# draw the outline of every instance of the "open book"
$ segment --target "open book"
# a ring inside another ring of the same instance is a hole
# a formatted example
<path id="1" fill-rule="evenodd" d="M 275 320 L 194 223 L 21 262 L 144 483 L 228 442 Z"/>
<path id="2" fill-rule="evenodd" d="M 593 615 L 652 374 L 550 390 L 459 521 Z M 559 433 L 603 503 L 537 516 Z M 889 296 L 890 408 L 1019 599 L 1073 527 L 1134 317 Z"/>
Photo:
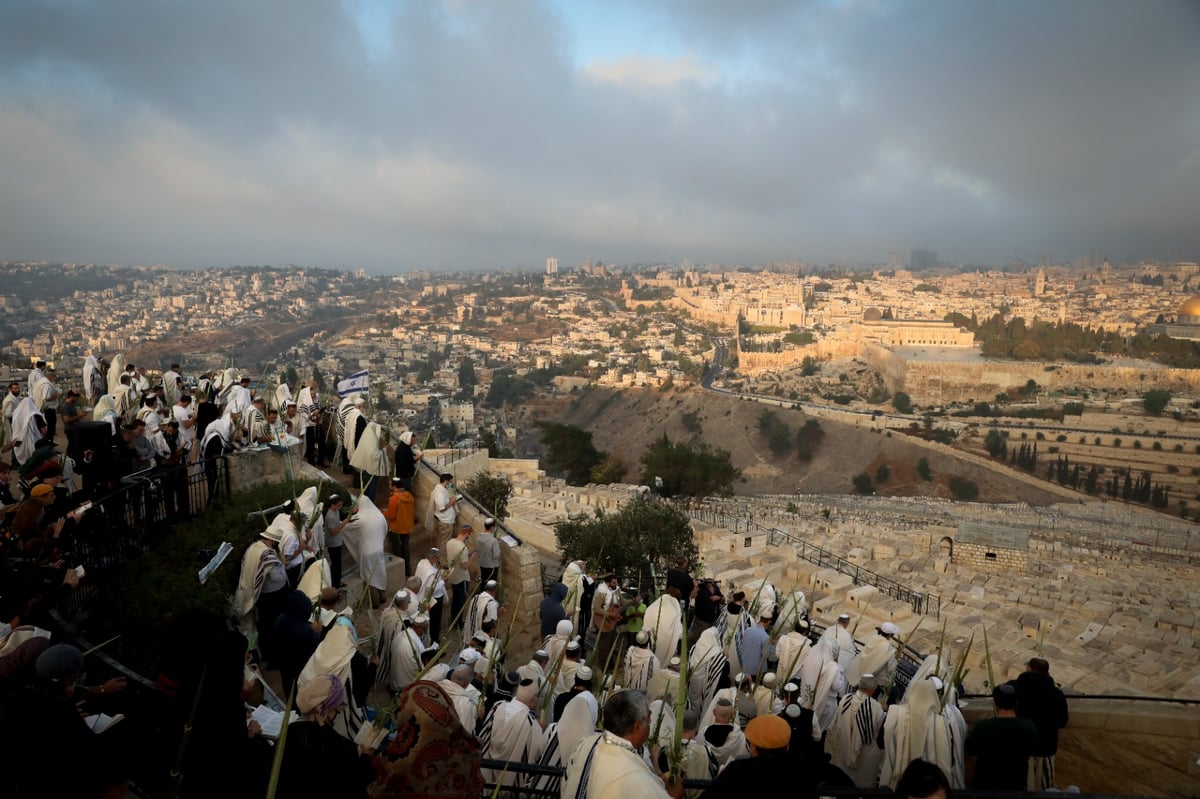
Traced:
<path id="1" fill-rule="evenodd" d="M 84 720 L 88 727 L 95 733 L 102 733 L 125 718 L 123 714 L 119 714 L 112 716 L 101 713 L 87 716 Z"/>
<path id="2" fill-rule="evenodd" d="M 258 723 L 262 731 L 263 736 L 269 738 L 278 738 L 284 722 L 284 713 L 270 708 L 265 705 L 261 705 L 254 709 L 247 722 L 253 721 Z M 299 717 L 294 711 L 289 714 L 289 724 L 299 719 Z"/>

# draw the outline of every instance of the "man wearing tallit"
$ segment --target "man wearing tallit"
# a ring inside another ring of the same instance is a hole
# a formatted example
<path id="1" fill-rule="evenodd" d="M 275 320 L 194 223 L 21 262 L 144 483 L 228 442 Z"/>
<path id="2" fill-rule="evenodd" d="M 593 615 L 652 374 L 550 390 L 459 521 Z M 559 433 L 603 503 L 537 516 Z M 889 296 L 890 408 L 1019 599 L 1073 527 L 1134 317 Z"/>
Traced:
<path id="1" fill-rule="evenodd" d="M 473 669 L 469 664 L 461 664 L 450 671 L 447 676 L 438 683 L 452 703 L 464 730 L 470 735 L 474 736 L 478 721 L 478 711 L 482 697 L 479 691 L 472 685 Z"/>
<path id="2" fill-rule="evenodd" d="M 729 662 L 723 651 L 717 629 L 710 627 L 702 632 L 697 642 L 690 651 L 688 663 L 691 674 L 688 687 L 689 705 L 701 709 L 707 708 L 716 695 L 723 675 L 727 675 L 730 668 Z"/>
<path id="3" fill-rule="evenodd" d="M 595 733 L 599 709 L 595 696 L 589 691 L 581 691 L 573 696 L 564 709 L 560 720 L 545 728 L 546 745 L 538 765 L 565 769 L 567 759 L 583 739 Z M 543 795 L 557 795 L 562 783 L 562 775 L 539 775 L 534 782 L 534 790 L 547 792 Z"/>
<path id="4" fill-rule="evenodd" d="M 811 737 L 814 742 L 820 742 L 836 716 L 838 699 L 846 692 L 846 681 L 831 652 L 827 642 L 818 642 L 807 655 L 801 668 L 801 710 L 812 714 Z"/>
<path id="5" fill-rule="evenodd" d="M 14 411 L 12 421 L 13 437 L 10 441 L 20 441 L 20 444 L 13 449 L 13 453 L 18 465 L 25 463 L 32 457 L 37 448 L 37 443 L 43 439 L 48 429 L 44 417 L 38 412 L 36 404 L 32 398 L 27 396 L 20 401 Z"/>
<path id="6" fill-rule="evenodd" d="M 629 646 L 624 658 L 624 688 L 647 692 L 651 679 L 655 673 L 661 670 L 661 664 L 654 651 L 649 648 L 650 637 L 645 630 L 637 632 L 633 644 Z"/>
<path id="7" fill-rule="evenodd" d="M 368 422 L 363 417 L 363 430 L 354 449 L 350 451 L 350 466 L 360 474 L 363 485 L 364 492 L 374 500 L 378 495 L 378 489 L 381 484 L 387 484 L 392 470 L 384 428 L 376 422 Z"/>
<path id="8" fill-rule="evenodd" d="M 808 637 L 809 625 L 807 621 L 797 620 L 792 623 L 792 630 L 779 638 L 776 645 L 776 649 L 778 660 L 778 674 L 784 683 L 794 680 L 798 675 L 805 656 L 811 646 L 811 642 Z"/>
<path id="9" fill-rule="evenodd" d="M 680 672 L 681 666 L 681 661 L 679 657 L 672 657 L 665 667 L 656 671 L 650 679 L 645 692 L 651 700 L 661 699 L 673 705 L 678 698 L 681 676 Z"/>
<path id="10" fill-rule="evenodd" d="M 624 799 L 629 796 L 644 799 L 682 795 L 682 782 L 672 794 L 667 794 L 662 777 L 651 769 L 639 753 L 652 732 L 649 720 L 649 703 L 643 693 L 635 691 L 620 691 L 610 695 L 605 702 L 603 718 L 604 733 L 586 736 L 568 757 L 564 783 L 561 793 L 562 799 Z"/>
<path id="11" fill-rule="evenodd" d="M 874 675 L 866 674 L 861 677 L 855 692 L 844 697 L 839 705 L 837 715 L 829 731 L 826 742 L 826 751 L 830 754 L 832 764 L 840 769 L 860 788 L 872 788 L 877 787 L 883 753 L 876 743 L 884 722 L 885 712 L 874 696 L 878 683 Z"/>
<path id="12" fill-rule="evenodd" d="M 14 413 L 22 399 L 20 385 L 14 382 L 10 384 L 7 392 L 5 393 L 2 405 L 2 411 L 4 427 L 4 442 L 7 443 L 13 440 L 13 429 L 12 422 Z"/>
<path id="13" fill-rule="evenodd" d="M 934 763 L 945 773 L 954 788 L 961 789 L 962 785 L 956 785 L 954 762 L 962 760 L 963 752 L 953 753 L 953 736 L 946 718 L 943 714 L 936 687 L 931 679 L 925 679 L 910 685 L 903 703 L 890 707 L 883 727 L 884 755 L 880 775 L 880 786 L 894 789 L 904 771 L 913 760 L 920 759 Z"/>
<path id="14" fill-rule="evenodd" d="M 885 622 L 877 628 L 877 632 L 865 643 L 863 649 L 855 658 L 846 674 L 847 681 L 852 685 L 856 685 L 863 675 L 867 673 L 874 674 L 880 685 L 889 686 L 894 680 L 896 669 L 897 647 L 895 636 L 899 634 L 899 627 L 891 622 Z"/>
<path id="15" fill-rule="evenodd" d="M 359 637 L 349 614 L 352 610 L 348 608 L 340 613 L 303 669 L 297 681 L 297 691 L 301 690 L 312 680 L 332 675 L 342 682 L 347 699 L 335 718 L 332 725 L 335 731 L 353 741 L 366 720 L 363 703 L 371 682 L 369 666 L 366 659 L 358 650 Z"/>
<path id="16" fill-rule="evenodd" d="M 315 415 L 319 413 L 319 403 L 315 400 L 312 388 L 306 384 L 299 389 L 297 405 L 297 419 L 294 423 L 293 432 L 304 444 L 304 459 L 311 465 L 317 466 L 317 425 L 315 421 Z"/>
<path id="17" fill-rule="evenodd" d="M 851 618 L 849 614 L 845 613 L 838 616 L 836 623 L 827 627 L 822 634 L 821 639 L 828 642 L 833 656 L 838 662 L 844 673 L 848 672 L 857 652 L 849 627 Z"/>
<path id="18" fill-rule="evenodd" d="M 498 590 L 498 584 L 493 580 L 489 580 L 483 587 L 482 591 L 472 597 L 464 615 L 463 624 L 463 640 L 469 640 L 475 633 L 483 630 L 485 623 L 499 620 L 500 606 L 496 597 Z"/>
<path id="19" fill-rule="evenodd" d="M 537 705 L 537 689 L 533 680 L 522 680 L 517 688 L 513 699 L 494 705 L 484 722 L 480 735 L 483 758 L 526 763 L 536 763 L 541 757 L 545 748 L 544 733 L 535 712 Z M 509 786 L 523 786 L 533 781 L 532 776 L 528 777 L 511 771 L 484 769 L 484 777 L 487 782 Z"/>
<path id="20" fill-rule="evenodd" d="M 587 584 L 590 580 L 586 572 L 586 563 L 580 559 L 569 563 L 565 568 L 561 580 L 568 590 L 566 597 L 563 601 L 563 606 L 569 619 L 576 625 L 580 624 L 579 614 L 580 608 Z"/>
<path id="21" fill-rule="evenodd" d="M 387 533 L 387 522 L 383 515 L 369 498 L 359 490 L 353 488 L 350 493 L 357 495 L 354 513 L 343 531 L 343 543 L 355 560 L 365 588 L 369 588 L 374 607 L 378 607 L 382 604 L 387 586 L 387 571 L 384 550 Z"/>
<path id="22" fill-rule="evenodd" d="M 273 397 L 273 407 L 283 415 L 287 403 L 293 399 L 293 396 L 284 374 L 280 374 L 278 382 Z"/>
<path id="23" fill-rule="evenodd" d="M 243 556 L 239 581 L 233 600 L 233 610 L 239 620 L 241 631 L 249 637 L 257 630 L 260 634 L 262 649 L 268 657 L 272 654 L 269 650 L 276 620 L 290 591 L 284 566 L 276 551 L 285 531 L 284 525 L 272 522 L 246 550 Z"/>
<path id="24" fill-rule="evenodd" d="M 543 649 L 548 652 L 550 668 L 552 671 L 560 661 L 561 655 L 566 646 L 571 640 L 574 628 L 572 623 L 568 618 L 558 622 L 554 633 L 543 640 Z"/>
<path id="25" fill-rule="evenodd" d="M 660 664 L 667 662 L 679 652 L 679 647 L 683 632 L 683 619 L 680 601 L 665 592 L 652 602 L 647 608 L 644 616 L 643 631 L 648 634 L 654 654 Z"/>
<path id="26" fill-rule="evenodd" d="M 94 355 L 88 355 L 83 366 L 83 389 L 88 403 L 94 407 L 101 395 L 106 394 L 107 384 L 98 360 Z"/>
<path id="27" fill-rule="evenodd" d="M 423 637 L 428 628 L 429 620 L 426 614 L 419 613 L 414 616 L 411 626 L 401 628 L 391 638 L 388 662 L 389 668 L 388 675 L 379 675 L 393 693 L 400 692 L 418 678 L 423 667 L 422 656 L 424 649 Z"/>
<path id="28" fill-rule="evenodd" d="M 164 394 L 164 405 L 166 409 L 170 409 L 178 402 L 180 394 L 178 382 L 182 379 L 179 371 L 181 367 L 178 363 L 172 363 L 170 367 L 162 376 L 162 382 Z"/>
<path id="29" fill-rule="evenodd" d="M 365 398 L 358 394 L 354 394 L 347 398 L 350 402 L 349 406 L 342 410 L 345 405 L 345 400 L 339 405 L 340 433 L 340 441 L 348 466 L 352 462 L 356 446 L 361 435 L 365 430 L 367 421 L 361 410 L 366 406 Z"/>
<path id="30" fill-rule="evenodd" d="M 375 655 L 378 659 L 378 681 L 385 682 L 390 675 L 391 650 L 393 639 L 404 632 L 411 618 L 412 594 L 405 589 L 401 589 L 394 595 L 393 599 L 383 611 L 380 616 L 375 648 Z"/>

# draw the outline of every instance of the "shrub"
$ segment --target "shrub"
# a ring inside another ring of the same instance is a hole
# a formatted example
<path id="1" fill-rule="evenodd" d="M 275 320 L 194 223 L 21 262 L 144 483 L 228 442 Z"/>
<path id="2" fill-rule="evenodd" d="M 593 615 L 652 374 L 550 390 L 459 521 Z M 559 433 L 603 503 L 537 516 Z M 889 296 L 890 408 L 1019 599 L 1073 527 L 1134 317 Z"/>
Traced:
<path id="1" fill-rule="evenodd" d="M 918 460 L 916 469 L 918 474 L 923 480 L 928 481 L 932 479 L 932 475 L 928 460 L 926 457 L 923 456 Z"/>
<path id="2" fill-rule="evenodd" d="M 886 483 L 890 475 L 890 469 L 885 462 L 878 467 L 875 476 L 875 481 L 881 484 Z"/>
<path id="3" fill-rule="evenodd" d="M 979 494 L 979 490 L 978 486 L 974 481 L 958 476 L 952 476 L 949 481 L 949 488 L 956 498 L 964 500 L 972 500 L 977 498 Z"/>
<path id="4" fill-rule="evenodd" d="M 1056 441 L 1061 443 L 1067 441 L 1067 436 L 1064 434 L 1060 434 L 1056 437 Z M 1081 439 L 1081 443 L 1083 443 Z"/>
<path id="5" fill-rule="evenodd" d="M 870 495 L 874 493 L 871 476 L 865 472 L 854 476 L 852 480 L 855 492 L 862 495 Z"/>

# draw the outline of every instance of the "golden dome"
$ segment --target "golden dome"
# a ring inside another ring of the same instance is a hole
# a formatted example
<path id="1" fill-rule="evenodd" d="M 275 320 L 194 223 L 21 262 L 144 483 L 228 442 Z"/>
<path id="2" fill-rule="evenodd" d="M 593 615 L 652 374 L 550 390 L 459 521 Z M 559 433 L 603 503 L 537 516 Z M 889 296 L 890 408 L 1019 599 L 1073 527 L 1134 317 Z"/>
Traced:
<path id="1" fill-rule="evenodd" d="M 1186 300 L 1179 308 L 1178 317 L 1200 317 L 1200 295 L 1195 295 Z"/>

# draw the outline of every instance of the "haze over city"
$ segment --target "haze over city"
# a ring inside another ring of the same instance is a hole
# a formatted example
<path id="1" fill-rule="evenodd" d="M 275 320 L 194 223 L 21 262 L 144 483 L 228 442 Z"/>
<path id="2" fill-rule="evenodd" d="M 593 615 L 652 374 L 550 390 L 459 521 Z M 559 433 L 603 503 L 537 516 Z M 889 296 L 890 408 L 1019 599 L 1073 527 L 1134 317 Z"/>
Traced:
<path id="1" fill-rule="evenodd" d="M 538 268 L 551 254 L 570 264 L 592 257 L 612 262 L 883 262 L 890 251 L 928 246 L 953 263 L 999 263 L 1049 254 L 1061 263 L 1098 250 L 1113 260 L 1196 259 L 1200 245 L 1200 120 L 1195 89 L 1200 83 L 1200 6 L 1189 2 L 883 2 L 633 3 L 436 2 L 397 4 L 359 0 L 340 3 L 7 3 L 0 11 L 0 163 L 7 189 L 0 203 L 0 259 L 209 266 L 292 263 L 396 272 L 418 269 Z"/>

